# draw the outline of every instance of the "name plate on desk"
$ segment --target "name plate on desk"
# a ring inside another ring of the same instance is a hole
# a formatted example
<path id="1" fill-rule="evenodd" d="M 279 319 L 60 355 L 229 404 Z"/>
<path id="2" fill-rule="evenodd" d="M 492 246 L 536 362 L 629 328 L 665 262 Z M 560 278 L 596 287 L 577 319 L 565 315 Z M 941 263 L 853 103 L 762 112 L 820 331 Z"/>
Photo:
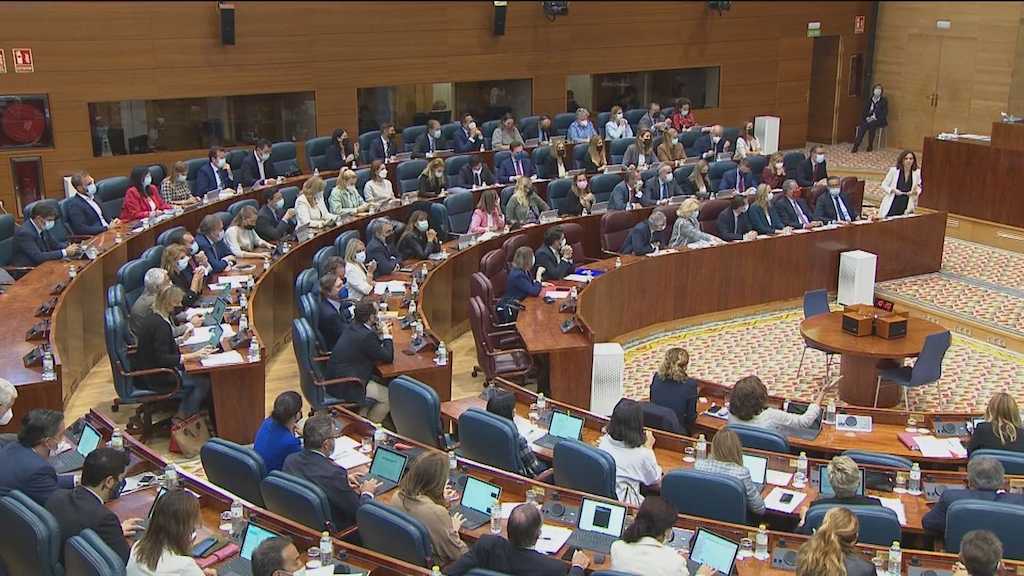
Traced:
<path id="1" fill-rule="evenodd" d="M 836 428 L 837 432 L 845 431 L 854 432 L 872 432 L 872 418 L 869 416 L 845 414 L 839 414 L 836 418 Z"/>
<path id="2" fill-rule="evenodd" d="M 44 339 L 48 337 L 50 330 L 50 320 L 42 320 L 34 325 L 26 332 L 25 340 L 29 341 L 37 339 Z"/>
<path id="3" fill-rule="evenodd" d="M 23 356 L 23 365 L 27 368 L 35 366 L 41 366 L 43 357 L 45 353 L 46 344 L 41 344 L 36 346 L 29 352 Z"/>

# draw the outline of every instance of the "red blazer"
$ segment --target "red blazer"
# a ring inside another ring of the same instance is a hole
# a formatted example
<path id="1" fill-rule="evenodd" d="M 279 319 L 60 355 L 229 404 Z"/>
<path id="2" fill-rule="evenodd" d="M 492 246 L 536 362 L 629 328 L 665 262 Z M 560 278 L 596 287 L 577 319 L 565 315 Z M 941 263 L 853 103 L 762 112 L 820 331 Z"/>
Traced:
<path id="1" fill-rule="evenodd" d="M 144 198 L 136 187 L 132 186 L 126 192 L 120 217 L 122 221 L 140 220 L 150 214 L 150 210 L 149 202 Z M 161 196 L 158 189 L 155 185 L 150 185 L 149 189 L 151 197 L 159 210 L 166 210 L 172 208 Z"/>

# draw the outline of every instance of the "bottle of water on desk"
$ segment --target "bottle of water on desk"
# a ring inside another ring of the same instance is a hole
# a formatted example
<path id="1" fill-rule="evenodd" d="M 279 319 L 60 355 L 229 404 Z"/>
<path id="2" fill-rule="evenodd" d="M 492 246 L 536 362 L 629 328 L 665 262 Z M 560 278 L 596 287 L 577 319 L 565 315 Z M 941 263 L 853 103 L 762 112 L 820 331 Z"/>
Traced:
<path id="1" fill-rule="evenodd" d="M 248 361 L 254 363 L 260 361 L 261 357 L 260 348 L 257 341 L 253 336 L 250 341 L 248 352 Z"/>
<path id="2" fill-rule="evenodd" d="M 546 398 L 543 392 L 539 392 L 537 396 L 536 401 L 538 412 L 544 413 L 542 412 L 546 409 Z"/>
<path id="3" fill-rule="evenodd" d="M 706 438 L 704 434 L 700 434 L 695 445 L 695 457 L 697 461 L 706 459 L 707 455 L 707 443 Z"/>
<path id="4" fill-rule="evenodd" d="M 616 257 L 614 265 L 616 269 L 621 268 L 622 266 L 622 262 L 621 257 Z"/>
<path id="5" fill-rule="evenodd" d="M 458 468 L 458 461 L 457 456 L 455 450 L 448 450 L 448 460 L 450 473 L 455 472 Z"/>
<path id="6" fill-rule="evenodd" d="M 807 479 L 808 463 L 806 452 L 801 451 L 797 460 L 796 472 L 794 476 L 793 486 L 796 488 L 803 488 L 806 484 Z"/>
<path id="7" fill-rule="evenodd" d="M 387 433 L 382 426 L 378 426 L 374 431 L 373 436 L 373 443 L 375 449 L 383 445 L 387 438 Z"/>
<path id="8" fill-rule="evenodd" d="M 173 463 L 168 463 L 165 468 L 163 478 L 163 486 L 168 490 L 172 490 L 178 488 L 178 477 L 176 469 Z"/>
<path id="9" fill-rule="evenodd" d="M 52 381 L 56 380 L 56 376 L 52 351 L 47 348 L 44 353 L 42 362 L 43 366 L 43 371 L 42 378 L 47 381 Z"/>
<path id="10" fill-rule="evenodd" d="M 490 530 L 492 534 L 501 534 L 501 504 L 499 500 L 495 499 L 492 504 L 490 518 Z"/>
<path id="11" fill-rule="evenodd" d="M 889 550 L 888 559 L 887 574 L 890 576 L 898 576 L 901 574 L 902 562 L 902 554 L 899 541 L 893 541 L 893 542 Z"/>
<path id="12" fill-rule="evenodd" d="M 833 425 L 836 420 L 836 404 L 834 399 L 830 399 L 827 404 L 823 420 L 824 424 L 829 425 Z"/>
<path id="13" fill-rule="evenodd" d="M 330 535 L 327 531 L 323 531 L 321 535 L 319 546 L 320 550 L 320 558 L 322 566 L 331 566 L 334 564 L 333 551 L 333 544 Z"/>
<path id="14" fill-rule="evenodd" d="M 413 273 L 412 277 L 410 289 L 411 296 L 413 297 L 413 301 L 415 298 L 418 294 L 419 290 L 418 280 L 417 279 L 417 275 Z"/>
<path id="15" fill-rule="evenodd" d="M 442 340 L 438 345 L 435 363 L 439 366 L 443 366 L 447 365 L 448 361 L 448 354 L 447 349 L 444 342 Z"/>
<path id="16" fill-rule="evenodd" d="M 239 304 L 244 315 L 245 311 L 247 310 L 248 302 L 248 298 L 246 292 L 242 289 L 239 296 Z"/>
<path id="17" fill-rule="evenodd" d="M 758 560 L 766 560 L 769 558 L 768 545 L 768 536 L 766 526 L 765 524 L 760 524 L 755 539 L 755 547 L 754 558 Z"/>
<path id="18" fill-rule="evenodd" d="M 110 443 L 110 447 L 117 450 L 122 451 L 124 450 L 124 443 L 122 434 L 120 428 L 115 427 L 112 433 Z"/>
<path id="19" fill-rule="evenodd" d="M 913 495 L 919 495 L 922 493 L 921 488 L 921 471 L 918 463 L 914 462 L 909 475 L 908 490 L 908 494 Z"/>
<path id="20" fill-rule="evenodd" d="M 439 566 L 435 565 L 432 568 L 431 576 L 443 576 L 443 575 Z"/>
<path id="21" fill-rule="evenodd" d="M 230 508 L 231 522 L 231 537 L 233 541 L 237 542 L 240 540 L 245 524 L 244 508 L 241 501 L 235 498 L 232 503 Z"/>
<path id="22" fill-rule="evenodd" d="M 240 315 L 238 323 L 239 327 L 239 332 L 244 333 L 248 328 L 248 321 L 247 314 L 244 313 Z"/>

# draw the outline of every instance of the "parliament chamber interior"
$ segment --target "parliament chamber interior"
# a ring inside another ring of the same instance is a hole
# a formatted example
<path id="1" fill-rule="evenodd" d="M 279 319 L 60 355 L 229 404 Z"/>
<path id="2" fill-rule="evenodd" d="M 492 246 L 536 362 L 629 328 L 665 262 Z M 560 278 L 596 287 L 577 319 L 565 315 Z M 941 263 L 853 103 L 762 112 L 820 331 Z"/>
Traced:
<path id="1" fill-rule="evenodd" d="M 1024 396 L 1024 198 L 1016 179 L 1024 170 L 1024 2 L 667 2 L 641 1 L 224 2 L 0 2 L 0 525 L 0 576 L 577 575 L 993 576 L 1024 573 L 1024 435 L 1018 403 Z"/>

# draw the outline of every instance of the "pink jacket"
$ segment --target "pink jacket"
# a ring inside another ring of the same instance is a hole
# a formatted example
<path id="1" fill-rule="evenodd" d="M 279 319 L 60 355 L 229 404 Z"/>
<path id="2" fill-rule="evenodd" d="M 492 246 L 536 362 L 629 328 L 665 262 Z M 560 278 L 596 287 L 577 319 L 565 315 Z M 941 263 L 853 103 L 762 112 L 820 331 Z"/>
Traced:
<path id="1" fill-rule="evenodd" d="M 469 230 L 469 233 L 476 234 L 483 233 L 488 231 L 487 224 L 487 213 L 478 208 L 474 210 Z M 503 215 L 500 210 L 496 210 L 491 215 L 494 221 L 495 226 L 499 230 L 503 229 L 505 225 L 505 220 Z"/>

